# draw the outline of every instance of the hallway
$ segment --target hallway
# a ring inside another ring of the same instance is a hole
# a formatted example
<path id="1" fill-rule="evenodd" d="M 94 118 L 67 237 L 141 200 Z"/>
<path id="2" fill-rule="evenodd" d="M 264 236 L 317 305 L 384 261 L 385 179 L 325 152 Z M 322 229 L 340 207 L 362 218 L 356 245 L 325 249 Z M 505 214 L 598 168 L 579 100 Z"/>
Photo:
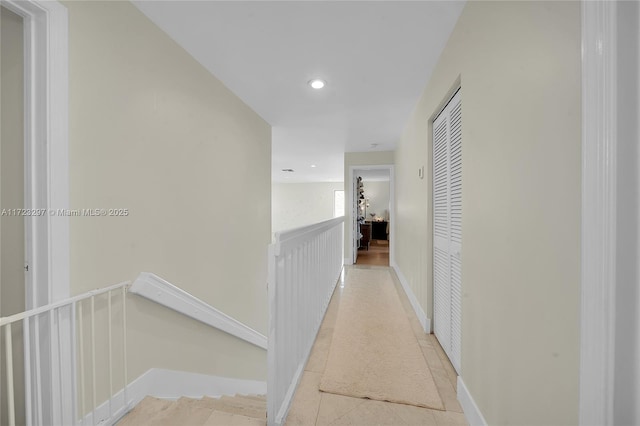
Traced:
<path id="1" fill-rule="evenodd" d="M 366 265 L 389 266 L 389 242 L 386 240 L 372 240 L 367 249 L 361 247 L 358 251 L 358 256 L 356 262 L 357 265 Z"/>
<path id="2" fill-rule="evenodd" d="M 467 425 L 466 421 L 456 397 L 456 373 L 433 335 L 425 335 L 394 272 L 390 270 L 394 286 L 410 324 L 412 330 L 433 377 L 446 411 L 435 410 L 413 406 L 333 394 L 319 391 L 320 382 L 326 367 L 339 310 L 341 305 L 341 297 L 347 287 L 354 284 L 353 271 L 359 269 L 386 271 L 387 267 L 356 265 L 346 266 L 341 280 L 335 290 L 302 377 L 286 421 L 286 425 L 451 425 Z"/>

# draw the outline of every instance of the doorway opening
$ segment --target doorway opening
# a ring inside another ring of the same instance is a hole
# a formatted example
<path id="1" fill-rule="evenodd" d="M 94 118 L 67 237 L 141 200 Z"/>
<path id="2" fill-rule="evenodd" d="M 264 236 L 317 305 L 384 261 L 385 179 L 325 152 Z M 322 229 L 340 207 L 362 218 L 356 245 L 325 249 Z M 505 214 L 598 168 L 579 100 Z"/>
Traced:
<path id="1" fill-rule="evenodd" d="M 390 266 L 391 209 L 391 170 L 387 168 L 355 168 L 353 172 L 354 198 L 353 202 L 354 222 L 354 264 L 361 265 Z"/>
<path id="2" fill-rule="evenodd" d="M 6 208 L 0 223 L 2 239 L 2 317 L 14 312 L 34 309 L 69 297 L 69 246 L 68 217 L 54 214 L 60 209 L 68 209 L 68 19 L 66 7 L 56 1 L 32 0 L 2 0 L 2 135 L 0 170 L 2 177 L 2 209 Z M 67 424 L 73 417 L 71 399 L 62 396 L 72 394 L 73 384 L 71 369 L 71 331 L 64 324 L 70 324 L 70 313 L 64 312 L 56 320 L 44 315 L 34 315 L 34 320 L 21 328 L 5 326 L 1 329 L 5 341 L 11 341 L 11 354 L 6 358 L 14 360 L 12 368 L 15 421 L 21 424 Z M 51 331 L 56 322 L 63 324 L 58 342 L 51 340 Z M 8 371 L 0 374 L 0 382 L 9 377 Z M 1 383 L 3 392 L 11 381 Z M 8 413 L 3 404 L 1 414 Z M 11 309 L 5 304 L 12 299 Z M 0 423 L 5 424 L 4 417 L 0 417 Z M 22 125 L 14 126 L 21 119 Z"/>
<path id="3" fill-rule="evenodd" d="M 26 298 L 25 292 L 26 238 L 26 230 L 25 217 L 20 213 L 26 208 L 25 190 L 24 96 L 24 24 L 22 16 L 0 5 L 1 34 L 0 39 L 0 112 L 1 131 L 0 140 L 0 231 L 0 317 L 7 317 L 24 311 Z M 13 367 L 16 415 L 15 420 L 16 424 L 25 424 L 24 336 L 22 323 L 16 323 L 13 329 L 11 342 L 14 349 L 10 357 Z M 7 398 L 0 398 L 0 424 L 9 424 Z M 4 392 L 8 381 L 6 368 L 0 368 L 0 384 Z M 0 355 L 0 365 L 4 367 L 7 361 L 4 349 Z M 6 345 L 2 335 L 0 347 Z"/>

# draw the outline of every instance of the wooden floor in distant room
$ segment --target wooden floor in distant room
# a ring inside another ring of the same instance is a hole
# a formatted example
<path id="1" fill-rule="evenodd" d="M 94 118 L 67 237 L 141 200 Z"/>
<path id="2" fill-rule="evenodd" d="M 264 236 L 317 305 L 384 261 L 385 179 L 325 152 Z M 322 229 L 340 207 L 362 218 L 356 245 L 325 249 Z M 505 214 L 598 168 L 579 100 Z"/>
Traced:
<path id="1" fill-rule="evenodd" d="M 368 265 L 389 266 L 389 241 L 385 240 L 371 240 L 368 251 L 365 247 L 358 250 L 358 255 L 356 263 L 358 265 Z"/>

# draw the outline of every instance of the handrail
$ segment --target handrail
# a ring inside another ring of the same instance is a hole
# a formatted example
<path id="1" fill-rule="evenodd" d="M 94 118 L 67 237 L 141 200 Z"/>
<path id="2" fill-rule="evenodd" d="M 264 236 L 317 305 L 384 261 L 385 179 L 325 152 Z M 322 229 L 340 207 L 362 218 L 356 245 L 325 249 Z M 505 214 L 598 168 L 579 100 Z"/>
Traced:
<path id="1" fill-rule="evenodd" d="M 75 302 L 90 298 L 92 296 L 97 296 L 114 290 L 123 287 L 129 286 L 131 282 L 127 281 L 108 287 L 91 290 L 85 293 L 56 302 L 16 314 L 9 316 L 0 318 L 0 327 L 33 316 L 65 306 L 69 305 Z"/>
<path id="2" fill-rule="evenodd" d="M 313 224 L 285 230 L 277 232 L 275 234 L 276 243 L 281 243 L 299 236 L 306 234 L 310 232 L 322 230 L 329 229 L 339 223 L 342 223 L 344 220 L 344 216 L 341 216 Z"/>
<path id="3" fill-rule="evenodd" d="M 138 295 L 212 327 L 218 329 L 263 349 L 267 350 L 267 337 L 243 323 L 213 307 L 200 299 L 154 274 L 142 271 L 129 289 L 130 293 Z"/>

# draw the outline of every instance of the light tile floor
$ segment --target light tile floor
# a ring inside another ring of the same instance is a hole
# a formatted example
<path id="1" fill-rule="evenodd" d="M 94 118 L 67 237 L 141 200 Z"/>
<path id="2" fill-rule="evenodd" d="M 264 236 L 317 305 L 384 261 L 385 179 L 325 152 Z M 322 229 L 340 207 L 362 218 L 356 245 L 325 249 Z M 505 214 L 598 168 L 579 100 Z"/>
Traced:
<path id="1" fill-rule="evenodd" d="M 433 375 L 439 392 L 445 406 L 446 411 L 433 410 L 412 406 L 351 397 L 320 392 L 319 385 L 327 360 L 342 291 L 345 285 L 349 285 L 349 271 L 354 268 L 389 270 L 385 267 L 353 265 L 345 267 L 344 279 L 337 286 L 326 313 L 287 418 L 286 425 L 290 426 L 305 425 L 351 425 L 362 426 L 385 425 L 401 426 L 408 425 L 456 425 L 468 425 L 456 396 L 456 384 L 457 376 L 452 366 L 435 337 L 424 333 L 406 295 L 393 271 L 391 271 L 396 289 L 420 347 Z"/>

